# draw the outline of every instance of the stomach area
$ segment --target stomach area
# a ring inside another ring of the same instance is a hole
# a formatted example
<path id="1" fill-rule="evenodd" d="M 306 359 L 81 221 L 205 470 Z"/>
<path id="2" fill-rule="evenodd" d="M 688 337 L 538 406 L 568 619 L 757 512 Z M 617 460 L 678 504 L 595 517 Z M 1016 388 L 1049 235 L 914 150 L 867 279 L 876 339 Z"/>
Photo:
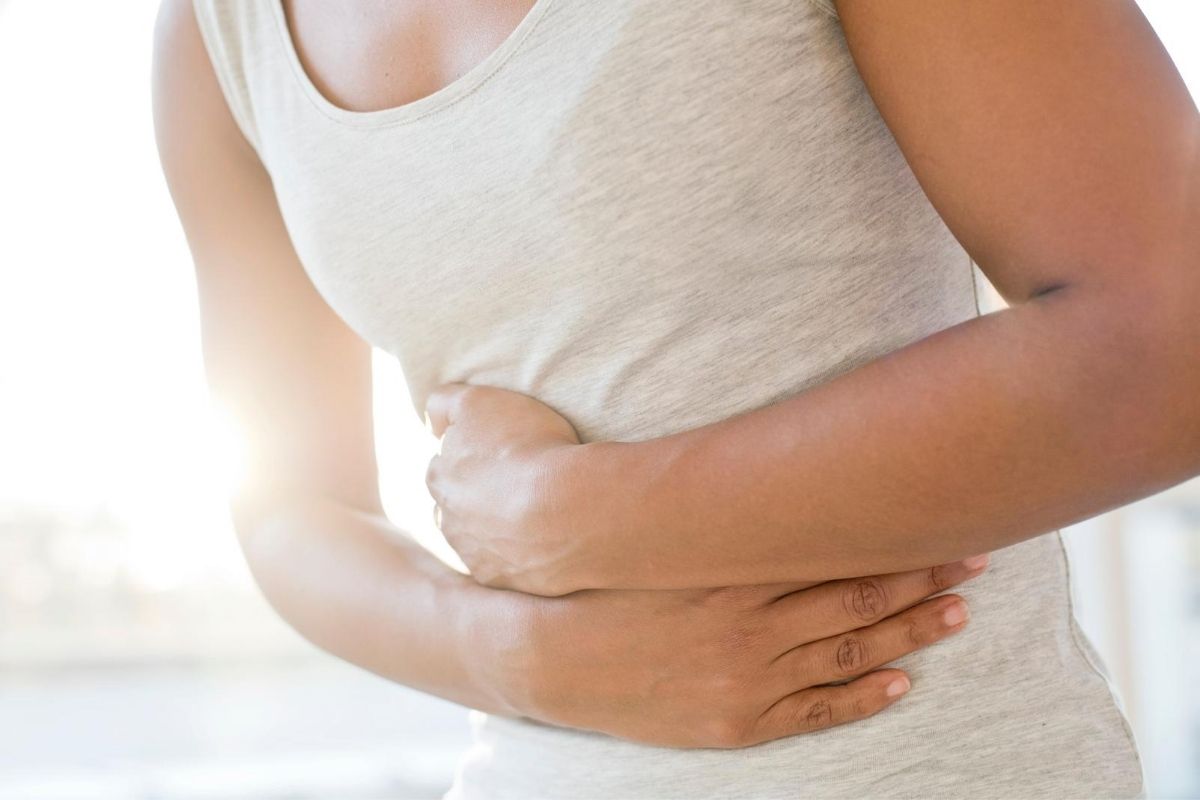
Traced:
<path id="1" fill-rule="evenodd" d="M 888 664 L 907 671 L 913 687 L 899 703 L 866 720 L 735 750 L 660 748 L 596 733 L 472 712 L 474 745 L 463 754 L 449 799 L 546 797 L 715 798 L 741 797 L 872 798 L 913 797 L 1144 798 L 1143 767 L 1128 722 L 1119 707 L 1113 689 L 1072 615 L 1067 554 L 1058 530 L 993 552 L 990 567 L 982 576 L 949 591 L 966 597 L 973 618 L 962 632 Z"/>

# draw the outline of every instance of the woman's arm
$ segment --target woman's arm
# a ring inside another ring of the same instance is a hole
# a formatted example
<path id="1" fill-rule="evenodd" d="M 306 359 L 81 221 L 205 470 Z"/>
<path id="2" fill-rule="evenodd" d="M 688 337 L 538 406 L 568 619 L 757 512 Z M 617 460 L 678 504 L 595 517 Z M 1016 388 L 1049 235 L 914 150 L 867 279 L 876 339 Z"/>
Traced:
<path id="1" fill-rule="evenodd" d="M 189 0 L 166 0 L 159 14 L 154 47 L 154 113 L 160 160 L 195 262 L 205 371 L 211 391 L 238 423 L 247 451 L 245 475 L 230 496 L 234 526 L 252 573 L 267 599 L 287 623 L 323 650 L 381 676 L 470 707 L 578 727 L 659 745 L 734 747 L 851 722 L 877 713 L 903 697 L 904 672 L 883 665 L 964 629 L 965 601 L 943 592 L 982 573 L 984 564 L 945 564 L 937 568 L 806 586 L 790 583 L 704 592 L 587 592 L 551 599 L 486 588 L 440 563 L 387 519 L 380 504 L 373 434 L 370 348 L 328 307 L 309 281 L 284 228 L 270 178 L 233 122 L 205 53 Z"/>
<path id="2" fill-rule="evenodd" d="M 456 474 L 457 444 L 431 468 L 431 492 L 449 501 L 443 530 L 484 581 L 554 594 L 582 587 L 671 587 L 750 583 L 790 577 L 816 580 L 928 564 L 1001 548 L 1153 493 L 1200 473 L 1200 117 L 1180 77 L 1133 0 L 979 3 L 937 0 L 879 3 L 839 2 L 845 36 L 868 89 L 932 204 L 1012 307 L 952 327 L 777 404 L 686 432 L 645 442 L 573 444 L 565 437 L 505 443 L 488 470 L 527 480 L 532 488 L 507 495 L 533 499 L 484 529 L 472 524 L 477 497 L 493 497 L 484 469 Z M 459 424 L 493 403 L 484 392 L 431 397 L 437 416 L 453 404 Z"/>
<path id="3" fill-rule="evenodd" d="M 238 426 L 246 452 L 244 476 L 229 497 L 233 523 L 248 564 L 266 598 L 289 624 L 311 641 L 344 659 L 389 678 L 476 708 L 512 714 L 507 689 L 486 670 L 489 640 L 480 634 L 514 612 L 503 593 L 482 589 L 436 559 L 386 519 L 380 503 L 373 437 L 370 349 L 330 309 L 308 281 L 285 231 L 269 177 L 230 115 L 203 46 L 190 0 L 163 2 L 155 29 L 153 76 L 155 129 L 163 171 L 194 259 L 205 369 L 210 392 Z"/>

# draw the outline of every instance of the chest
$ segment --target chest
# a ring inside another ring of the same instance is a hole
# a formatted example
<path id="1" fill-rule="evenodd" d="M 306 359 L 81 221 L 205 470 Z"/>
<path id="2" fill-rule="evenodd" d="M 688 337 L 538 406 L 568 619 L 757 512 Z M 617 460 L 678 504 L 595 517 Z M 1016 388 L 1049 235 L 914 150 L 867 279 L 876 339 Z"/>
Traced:
<path id="1" fill-rule="evenodd" d="M 714 1 L 685 6 L 640 1 L 535 0 L 536 22 L 500 44 L 508 49 L 412 115 L 315 115 L 310 98 L 264 81 L 256 97 L 267 160 L 292 241 L 318 291 L 364 339 L 398 357 L 418 409 L 428 389 L 447 380 L 487 383 L 535 395 L 566 414 L 584 437 L 653 436 L 727 415 L 798 388 L 959 318 L 970 309 L 965 257 L 921 192 L 862 85 L 836 24 L 796 0 L 760 0 L 736 7 Z M 367 104 L 386 108 L 396 95 Z"/>
<path id="2" fill-rule="evenodd" d="M 406 0 L 400 3 L 382 3 L 377 0 L 352 0 L 332 4 L 323 0 L 276 0 L 282 4 L 288 33 L 301 63 L 313 84 L 334 104 L 350 110 L 364 112 L 400 106 L 430 95 L 451 83 L 487 57 L 509 37 L 533 5 L 534 0 Z"/>

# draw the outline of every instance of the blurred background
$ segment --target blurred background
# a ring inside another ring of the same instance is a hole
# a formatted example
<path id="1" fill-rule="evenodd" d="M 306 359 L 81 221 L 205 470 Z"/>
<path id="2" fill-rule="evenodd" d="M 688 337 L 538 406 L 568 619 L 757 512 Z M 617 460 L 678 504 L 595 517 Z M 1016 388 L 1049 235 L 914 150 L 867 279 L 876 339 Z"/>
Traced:
<path id="1" fill-rule="evenodd" d="M 0 0 L 0 477 L 0 798 L 207 798 L 436 798 L 449 786 L 458 752 L 469 740 L 466 710 L 398 686 L 320 652 L 296 635 L 268 608 L 247 572 L 227 516 L 224 494 L 239 457 L 220 409 L 210 403 L 204 381 L 191 259 L 159 169 L 150 114 L 149 61 L 156 1 Z M 1104 657 L 1133 724 L 1154 798 L 1200 798 L 1200 482 L 1192 482 L 1064 531 L 1072 557 L 1077 616 Z M 377 350 L 377 439 L 385 500 L 391 518 L 443 553 L 422 479 L 434 443 L 412 412 L 396 362 Z M 1200 1 L 1140 0 L 1193 92 L 1200 89 Z M 977 278 L 992 309 L 999 303 L 980 274 Z"/>

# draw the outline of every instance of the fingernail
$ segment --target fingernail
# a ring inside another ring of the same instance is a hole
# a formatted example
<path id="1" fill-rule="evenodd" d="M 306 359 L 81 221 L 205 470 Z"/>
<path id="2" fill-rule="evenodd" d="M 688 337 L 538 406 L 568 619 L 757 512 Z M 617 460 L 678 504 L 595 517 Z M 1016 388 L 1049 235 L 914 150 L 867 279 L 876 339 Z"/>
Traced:
<path id="1" fill-rule="evenodd" d="M 961 602 L 956 602 L 943 613 L 943 620 L 946 625 L 953 627 L 965 621 L 968 617 L 968 611 L 965 603 Z"/>
<path id="2" fill-rule="evenodd" d="M 904 693 L 910 688 L 910 681 L 905 677 L 898 677 L 886 686 L 886 695 L 889 697 L 895 697 Z"/>
<path id="3" fill-rule="evenodd" d="M 989 554 L 981 554 L 965 559 L 961 563 L 970 570 L 974 570 L 979 569 L 987 565 L 989 558 Z"/>

